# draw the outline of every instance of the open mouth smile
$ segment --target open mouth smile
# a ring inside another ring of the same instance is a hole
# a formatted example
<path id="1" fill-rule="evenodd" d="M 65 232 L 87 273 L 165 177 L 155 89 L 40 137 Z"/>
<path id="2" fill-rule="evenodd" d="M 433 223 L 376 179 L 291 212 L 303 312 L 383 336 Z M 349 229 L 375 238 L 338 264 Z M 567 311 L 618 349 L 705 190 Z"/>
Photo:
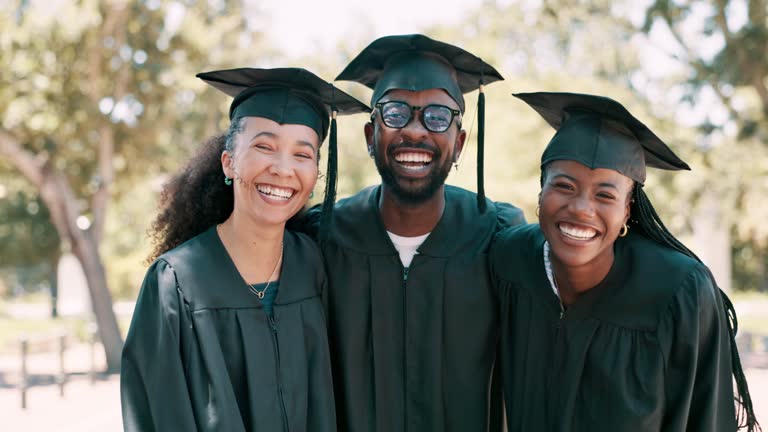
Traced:
<path id="1" fill-rule="evenodd" d="M 256 187 L 257 191 L 263 196 L 271 200 L 282 201 L 287 201 L 292 198 L 296 191 L 290 188 L 279 187 L 272 185 L 261 184 L 257 184 Z"/>
<path id="2" fill-rule="evenodd" d="M 430 152 L 416 149 L 403 149 L 395 152 L 394 151 L 393 158 L 399 168 L 400 167 L 405 173 L 418 174 L 427 172 L 433 160 L 434 155 Z"/>
<path id="3" fill-rule="evenodd" d="M 567 238 L 579 241 L 586 241 L 591 240 L 595 238 L 599 235 L 598 231 L 592 228 L 574 225 L 567 223 L 562 222 L 557 224 L 557 227 L 560 233 Z"/>

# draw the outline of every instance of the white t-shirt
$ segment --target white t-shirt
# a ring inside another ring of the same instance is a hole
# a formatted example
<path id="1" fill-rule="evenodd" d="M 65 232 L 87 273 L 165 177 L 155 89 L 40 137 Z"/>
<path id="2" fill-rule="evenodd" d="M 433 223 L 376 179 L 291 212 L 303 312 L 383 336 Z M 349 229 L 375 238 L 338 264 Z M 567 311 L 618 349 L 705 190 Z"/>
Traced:
<path id="1" fill-rule="evenodd" d="M 404 267 L 409 267 L 419 247 L 423 243 L 430 233 L 415 237 L 402 237 L 387 231 L 387 233 L 400 256 L 401 261 Z"/>

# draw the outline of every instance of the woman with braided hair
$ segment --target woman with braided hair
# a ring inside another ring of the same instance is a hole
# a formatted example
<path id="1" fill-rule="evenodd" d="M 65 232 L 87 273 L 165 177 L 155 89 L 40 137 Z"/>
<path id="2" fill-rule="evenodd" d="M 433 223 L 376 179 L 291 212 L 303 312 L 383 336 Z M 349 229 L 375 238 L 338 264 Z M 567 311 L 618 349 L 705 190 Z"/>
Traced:
<path id="1" fill-rule="evenodd" d="M 298 431 L 336 432 L 335 409 L 326 324 L 320 297 L 327 281 L 319 249 L 309 237 L 286 229 L 286 225 L 306 204 L 317 181 L 321 144 L 330 131 L 325 207 L 332 208 L 335 194 L 336 113 L 367 112 L 367 106 L 302 68 L 234 69 L 198 74 L 201 79 L 235 98 L 230 107 L 231 125 L 227 134 L 210 140 L 166 186 L 162 194 L 160 212 L 151 229 L 156 245 L 135 309 L 122 357 L 121 394 L 125 431 L 202 431 L 253 432 Z"/>
<path id="2" fill-rule="evenodd" d="M 502 307 L 501 366 L 509 431 L 670 431 L 730 432 L 745 426 L 749 432 L 759 430 L 735 343 L 736 315 L 729 298 L 719 289 L 709 269 L 666 229 L 643 190 L 647 166 L 667 170 L 690 169 L 652 132 L 612 98 L 566 93 L 532 93 L 515 95 L 536 110 L 557 131 L 542 155 L 538 223 L 499 232 L 490 253 L 490 260 Z"/>

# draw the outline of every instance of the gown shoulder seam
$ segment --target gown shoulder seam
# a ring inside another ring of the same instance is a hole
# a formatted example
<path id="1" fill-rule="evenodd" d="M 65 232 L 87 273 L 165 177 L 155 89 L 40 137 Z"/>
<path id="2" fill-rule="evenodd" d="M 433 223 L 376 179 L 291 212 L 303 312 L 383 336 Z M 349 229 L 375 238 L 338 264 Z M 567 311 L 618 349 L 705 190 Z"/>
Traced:
<path id="1" fill-rule="evenodd" d="M 183 306 L 187 307 L 187 305 L 191 305 L 191 301 L 187 297 L 181 287 L 179 283 L 178 276 L 176 271 L 170 262 L 162 257 L 157 260 L 164 263 L 172 273 L 174 278 L 175 290 L 179 295 L 182 301 Z"/>

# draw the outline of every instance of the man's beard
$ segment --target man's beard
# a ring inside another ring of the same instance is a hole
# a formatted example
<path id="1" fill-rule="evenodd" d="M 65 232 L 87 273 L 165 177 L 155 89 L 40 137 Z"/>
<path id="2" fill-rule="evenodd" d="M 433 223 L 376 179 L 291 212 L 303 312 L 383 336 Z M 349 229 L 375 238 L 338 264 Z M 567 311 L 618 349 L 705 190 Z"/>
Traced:
<path id="1" fill-rule="evenodd" d="M 450 157 L 442 165 L 433 168 L 427 176 L 414 181 L 409 179 L 399 178 L 390 165 L 385 164 L 375 151 L 374 161 L 383 183 L 394 195 L 399 201 L 405 204 L 420 204 L 430 199 L 444 184 L 450 172 L 451 166 Z M 421 143 L 409 144 L 389 145 L 387 157 L 389 164 L 397 163 L 394 157 L 394 151 L 401 147 L 430 149 L 433 153 L 432 163 L 437 164 L 441 159 L 441 152 L 439 148 Z"/>

